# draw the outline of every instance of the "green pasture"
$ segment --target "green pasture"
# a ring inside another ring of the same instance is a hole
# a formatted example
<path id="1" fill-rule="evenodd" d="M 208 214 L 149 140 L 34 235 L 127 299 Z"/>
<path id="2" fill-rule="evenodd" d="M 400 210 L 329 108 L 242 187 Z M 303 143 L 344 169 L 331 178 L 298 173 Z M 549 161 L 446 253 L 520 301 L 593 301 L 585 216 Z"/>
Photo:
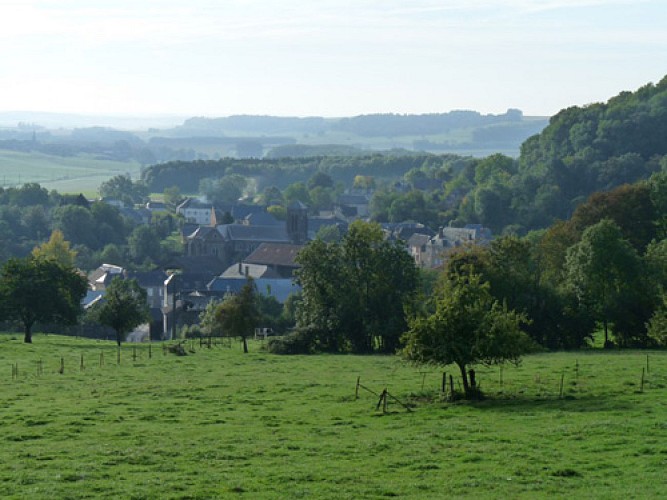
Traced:
<path id="1" fill-rule="evenodd" d="M 114 176 L 129 173 L 133 179 L 139 178 L 140 166 L 137 162 L 120 162 L 96 159 L 92 156 L 82 155 L 70 157 L 63 157 L 38 153 L 27 153 L 4 150 L 0 150 L 0 185 L 4 187 L 17 187 L 27 183 L 35 182 L 50 190 L 54 189 L 62 193 L 84 193 L 92 195 L 96 194 L 100 184 Z"/>
<path id="2" fill-rule="evenodd" d="M 480 402 L 446 403 L 439 398 L 443 369 L 421 369 L 387 356 L 276 356 L 263 351 L 260 342 L 250 343 L 251 353 L 243 355 L 238 342 L 208 348 L 196 342 L 186 344 L 187 357 L 164 352 L 161 344 L 123 345 L 119 365 L 114 343 L 36 334 L 33 345 L 22 344 L 20 336 L 0 335 L 1 498 L 389 498 L 659 498 L 667 492 L 667 352 L 637 351 L 540 354 L 527 357 L 520 367 L 478 368 L 477 377 L 488 398 Z M 377 394 L 385 388 L 411 411 L 389 397 L 387 412 L 376 410 Z M 357 376 L 362 386 L 355 400 Z"/>

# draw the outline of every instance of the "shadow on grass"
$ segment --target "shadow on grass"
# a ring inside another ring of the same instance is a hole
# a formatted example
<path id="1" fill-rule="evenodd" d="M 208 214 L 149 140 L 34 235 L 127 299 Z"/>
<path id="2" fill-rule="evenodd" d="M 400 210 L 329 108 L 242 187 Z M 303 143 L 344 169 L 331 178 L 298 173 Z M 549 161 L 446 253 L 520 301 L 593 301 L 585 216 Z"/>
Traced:
<path id="1" fill-rule="evenodd" d="M 589 413 L 605 411 L 619 411 L 630 410 L 635 407 L 632 402 L 608 396 L 589 396 L 583 395 L 575 397 L 567 396 L 561 399 L 555 398 L 519 397 L 504 398 L 500 395 L 495 395 L 480 401 L 468 401 L 463 403 L 480 410 L 502 412 L 530 413 L 559 411 Z"/>

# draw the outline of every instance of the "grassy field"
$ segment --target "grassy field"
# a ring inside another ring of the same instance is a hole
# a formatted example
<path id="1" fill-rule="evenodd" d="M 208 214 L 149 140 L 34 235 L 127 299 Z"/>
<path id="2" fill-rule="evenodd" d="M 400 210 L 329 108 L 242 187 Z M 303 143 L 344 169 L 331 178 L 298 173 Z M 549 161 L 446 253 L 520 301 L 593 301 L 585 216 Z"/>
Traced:
<path id="1" fill-rule="evenodd" d="M 129 173 L 133 179 L 138 178 L 140 171 L 140 165 L 136 163 L 110 161 L 96 159 L 90 156 L 81 155 L 73 157 L 62 157 L 37 153 L 26 153 L 4 150 L 0 150 L 0 185 L 5 187 L 20 186 L 26 183 L 35 182 L 50 190 L 54 189 L 62 193 L 82 193 L 93 196 L 97 193 L 100 184 L 114 176 Z"/>
<path id="2" fill-rule="evenodd" d="M 329 355 L 282 357 L 263 352 L 259 343 L 251 344 L 251 353 L 243 356 L 239 343 L 207 349 L 193 343 L 186 357 L 164 354 L 160 344 L 138 346 L 124 345 L 119 366 L 113 343 L 37 335 L 33 345 L 23 345 L 19 336 L 0 335 L 0 417 L 2 424 L 0 495 L 4 498 L 380 498 L 389 497 L 422 498 L 467 497 L 472 498 L 659 498 L 667 492 L 667 352 L 589 352 L 530 355 L 519 368 L 500 369 L 478 369 L 478 379 L 489 398 L 477 403 L 445 403 L 438 396 L 443 370 L 413 368 L 394 357 Z M 387 414 L 376 410 L 377 397 L 362 389 L 355 400 L 356 380 L 376 393 L 386 387 L 393 396 L 413 406 L 410 412 L 390 399 Z M 642 369 L 645 373 L 644 388 L 640 393 Z"/>

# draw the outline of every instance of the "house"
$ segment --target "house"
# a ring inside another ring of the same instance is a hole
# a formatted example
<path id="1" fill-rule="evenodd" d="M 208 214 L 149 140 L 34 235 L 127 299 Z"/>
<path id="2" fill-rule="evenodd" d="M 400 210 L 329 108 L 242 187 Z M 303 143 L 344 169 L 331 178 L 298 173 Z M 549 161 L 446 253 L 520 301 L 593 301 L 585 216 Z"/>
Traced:
<path id="1" fill-rule="evenodd" d="M 186 222 L 209 226 L 214 225 L 216 216 L 214 207 L 210 204 L 204 203 L 192 198 L 188 198 L 176 207 L 176 213 L 182 215 Z"/>
<path id="2" fill-rule="evenodd" d="M 352 216 L 346 215 L 346 217 L 364 218 L 368 217 L 370 213 L 369 209 L 370 197 L 368 194 L 341 194 L 336 201 L 336 205 L 340 210 L 341 213 L 345 214 L 356 214 Z"/>
<path id="3" fill-rule="evenodd" d="M 242 260 L 258 248 L 262 243 L 303 244 L 308 240 L 308 227 L 307 208 L 302 204 L 296 202 L 289 207 L 287 220 L 284 225 L 225 224 L 213 227 L 209 226 L 200 226 L 191 233 L 185 237 L 185 242 L 187 255 L 191 257 L 212 256 L 217 258 L 227 267 Z"/>
<path id="4" fill-rule="evenodd" d="M 436 235 L 429 237 L 427 241 L 417 233 L 413 234 L 408 242 L 408 250 L 415 259 L 416 263 L 422 267 L 433 268 L 443 265 L 447 259 L 447 255 L 451 250 L 462 247 L 466 245 L 486 245 L 491 241 L 492 233 L 489 229 L 477 224 L 470 224 L 462 228 L 446 227 L 441 227 Z"/>
<path id="5" fill-rule="evenodd" d="M 295 270 L 301 266 L 296 262 L 296 258 L 300 250 L 305 246 L 301 245 L 283 244 L 269 243 L 262 243 L 256 250 L 243 260 L 243 264 L 248 265 L 262 265 L 273 271 L 277 277 L 288 278 L 292 278 Z"/>
<path id="6" fill-rule="evenodd" d="M 122 267 L 110 264 L 103 264 L 91 272 L 88 276 L 88 280 L 89 286 L 92 291 L 100 291 L 105 290 L 106 286 L 108 286 L 115 277 L 123 277 L 124 270 Z"/>
<path id="7" fill-rule="evenodd" d="M 308 217 L 308 240 L 314 240 L 321 228 L 333 226 L 337 228 L 340 235 L 342 236 L 347 233 L 349 225 L 345 218 L 340 217 L 332 213 L 333 214 Z"/>

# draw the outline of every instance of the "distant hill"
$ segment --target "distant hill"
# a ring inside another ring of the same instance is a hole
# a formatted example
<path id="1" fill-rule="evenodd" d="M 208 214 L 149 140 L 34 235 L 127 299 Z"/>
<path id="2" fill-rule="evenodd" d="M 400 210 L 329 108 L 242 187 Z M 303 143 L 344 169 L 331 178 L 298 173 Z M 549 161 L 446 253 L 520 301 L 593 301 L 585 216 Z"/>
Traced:
<path id="1" fill-rule="evenodd" d="M 231 141 L 249 135 L 264 146 L 276 141 L 274 136 L 291 137 L 296 145 L 317 146 L 327 146 L 334 145 L 349 146 L 359 150 L 386 150 L 398 148 L 431 152 L 455 152 L 479 156 L 498 151 L 514 156 L 518 156 L 520 144 L 529 137 L 540 132 L 549 123 L 546 117 L 525 117 L 520 110 L 510 109 L 506 113 L 497 115 L 490 114 L 484 115 L 474 111 L 453 111 L 445 113 L 416 114 L 373 114 L 336 118 L 310 117 L 285 117 L 240 115 L 217 118 L 196 117 L 187 120 L 180 126 L 162 132 L 168 137 L 191 138 L 205 136 L 226 136 Z M 282 151 L 270 152 L 269 156 L 282 155 Z M 336 154 L 335 149 L 328 147 L 330 154 Z M 263 147 L 264 154 L 271 150 Z"/>

